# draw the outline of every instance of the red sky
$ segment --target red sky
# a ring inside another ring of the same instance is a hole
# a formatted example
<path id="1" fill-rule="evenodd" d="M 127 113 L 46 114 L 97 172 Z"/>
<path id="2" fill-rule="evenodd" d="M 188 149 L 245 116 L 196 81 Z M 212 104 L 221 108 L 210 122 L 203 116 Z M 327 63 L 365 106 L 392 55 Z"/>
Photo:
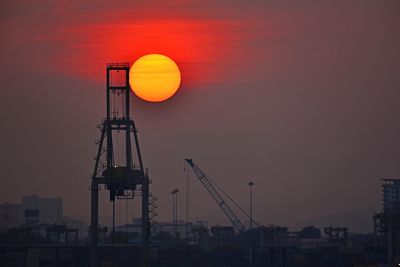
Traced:
<path id="1" fill-rule="evenodd" d="M 160 198 L 160 220 L 169 220 L 169 188 L 185 188 L 182 166 L 184 157 L 192 157 L 242 205 L 247 206 L 246 184 L 251 177 L 255 183 L 255 213 L 261 222 L 291 225 L 320 216 L 381 207 L 379 179 L 384 176 L 400 177 L 398 161 L 400 128 L 398 123 L 400 71 L 400 6 L 398 1 L 281 1 L 208 0 L 106 1 L 0 0 L 0 74 L 2 89 L 0 120 L 3 124 L 0 141 L 0 160 L 5 178 L 0 180 L 0 201 L 16 201 L 23 195 L 35 193 L 47 196 L 60 196 L 64 198 L 66 214 L 87 218 L 89 203 L 88 183 L 96 148 L 93 143 L 98 135 L 96 125 L 104 115 L 104 67 L 107 62 L 130 61 L 146 53 L 164 53 L 177 61 L 182 70 L 183 85 L 179 93 L 171 100 L 159 105 L 148 104 L 132 97 L 134 117 L 139 128 L 145 162 L 153 177 L 153 190 Z M 217 209 L 204 209 L 214 205 L 199 185 L 193 182 L 193 217 L 224 223 L 224 218 Z M 357 225 L 362 230 L 368 230 L 369 224 Z"/>
<path id="2" fill-rule="evenodd" d="M 244 52 L 241 48 L 247 45 L 250 39 L 257 40 L 270 36 L 272 41 L 278 30 L 270 28 L 267 21 L 262 21 L 262 25 L 258 25 L 261 18 L 224 16 L 219 16 L 218 12 L 226 9 L 217 6 L 204 15 L 198 14 L 197 4 L 183 4 L 179 1 L 168 3 L 158 1 L 147 4 L 134 4 L 127 2 L 126 8 L 121 4 L 118 9 L 110 7 L 104 8 L 96 7 L 85 12 L 88 6 L 77 0 L 60 5 L 55 5 L 49 2 L 46 8 L 33 5 L 28 7 L 21 2 L 9 3 L 9 9 L 28 8 L 32 11 L 27 17 L 22 13 L 19 21 L 14 18 L 6 19 L 5 28 L 13 29 L 13 42 L 28 43 L 35 47 L 37 51 L 17 51 L 25 56 L 21 60 L 25 67 L 45 71 L 76 75 L 86 78 L 102 80 L 104 63 L 114 61 L 133 62 L 136 58 L 149 53 L 158 53 L 165 54 L 177 61 L 182 70 L 185 84 L 190 83 L 199 84 L 225 82 L 229 79 L 239 79 L 238 75 L 250 67 L 255 67 L 256 62 L 265 58 L 269 51 L 263 51 L 255 56 L 253 51 Z M 237 72 L 238 66 L 247 66 L 239 72 Z M 169 12 L 160 12 L 164 8 L 168 8 Z M 171 6 L 177 5 L 175 10 Z"/>

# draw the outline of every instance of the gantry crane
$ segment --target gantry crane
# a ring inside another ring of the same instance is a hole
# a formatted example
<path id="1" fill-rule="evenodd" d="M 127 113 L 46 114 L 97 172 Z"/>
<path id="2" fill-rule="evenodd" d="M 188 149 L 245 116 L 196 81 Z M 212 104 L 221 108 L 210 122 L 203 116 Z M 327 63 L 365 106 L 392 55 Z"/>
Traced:
<path id="1" fill-rule="evenodd" d="M 205 188 L 213 198 L 216 202 L 223 212 L 228 218 L 232 224 L 238 232 L 242 232 L 247 231 L 245 227 L 235 214 L 215 187 L 208 176 L 194 163 L 192 159 L 184 159 L 187 163 L 193 170 L 198 178 Z"/>

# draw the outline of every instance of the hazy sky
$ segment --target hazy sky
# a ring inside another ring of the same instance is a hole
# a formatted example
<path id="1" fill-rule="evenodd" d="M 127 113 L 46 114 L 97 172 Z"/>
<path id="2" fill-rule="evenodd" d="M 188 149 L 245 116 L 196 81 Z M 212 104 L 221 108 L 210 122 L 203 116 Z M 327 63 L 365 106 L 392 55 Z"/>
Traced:
<path id="1" fill-rule="evenodd" d="M 144 163 L 150 169 L 153 193 L 159 197 L 159 221 L 171 220 L 171 190 L 176 187 L 181 188 L 179 217 L 183 218 L 185 178 L 182 159 L 191 157 L 238 202 L 248 208 L 248 181 L 254 181 L 255 217 L 260 222 L 290 225 L 316 217 L 381 207 L 380 177 L 400 177 L 400 126 L 399 122 L 400 46 L 400 1 L 217 1 L 213 0 L 137 1 L 34 1 L 2 0 L 0 4 L 0 76 L 1 80 L 0 115 L 1 126 L 0 153 L 1 170 L 0 189 L 0 202 L 17 202 L 22 195 L 61 196 L 64 200 L 64 214 L 89 219 L 89 185 L 96 149 L 94 142 L 100 135 L 96 126 L 105 114 L 105 63 L 118 61 L 130 62 L 147 53 L 163 53 L 176 60 L 182 71 L 183 83 L 179 93 L 173 99 L 161 104 L 146 103 L 132 95 L 132 109 L 139 131 Z M 191 178 L 191 219 L 207 219 L 214 223 L 228 223 L 192 173 Z M 107 193 L 102 190 L 101 221 L 106 223 L 111 213 Z M 124 204 L 120 204 L 119 223 L 124 222 Z M 139 216 L 139 211 L 129 204 L 129 212 Z"/>

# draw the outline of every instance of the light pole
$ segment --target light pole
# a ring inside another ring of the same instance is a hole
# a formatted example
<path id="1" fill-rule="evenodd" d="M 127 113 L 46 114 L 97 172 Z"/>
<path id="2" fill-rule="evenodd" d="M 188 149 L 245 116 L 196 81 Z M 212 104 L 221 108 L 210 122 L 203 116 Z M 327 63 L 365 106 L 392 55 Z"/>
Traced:
<path id="1" fill-rule="evenodd" d="M 250 225 L 249 229 L 250 233 L 250 249 L 249 262 L 249 266 L 252 267 L 253 261 L 253 229 L 252 231 L 253 225 L 253 204 L 253 188 L 254 184 L 253 182 L 249 182 L 248 184 L 250 189 Z"/>
<path id="2" fill-rule="evenodd" d="M 177 220 L 177 212 L 178 214 L 177 207 L 177 195 L 179 191 L 176 187 L 171 193 L 173 197 L 173 214 L 172 218 L 173 222 L 173 232 L 174 236 L 173 241 L 174 239 L 174 245 L 178 237 Z"/>

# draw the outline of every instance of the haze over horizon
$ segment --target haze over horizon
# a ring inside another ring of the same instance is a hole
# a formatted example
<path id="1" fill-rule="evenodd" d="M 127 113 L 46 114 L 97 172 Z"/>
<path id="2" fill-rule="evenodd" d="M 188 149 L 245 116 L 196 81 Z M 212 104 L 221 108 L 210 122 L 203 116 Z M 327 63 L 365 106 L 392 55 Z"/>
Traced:
<path id="1" fill-rule="evenodd" d="M 180 218 L 184 218 L 184 201 L 185 175 L 183 171 L 184 158 L 191 158 L 244 208 L 248 207 L 248 181 L 254 181 L 254 217 L 262 223 L 293 226 L 316 218 L 338 214 L 345 222 L 350 212 L 381 210 L 381 177 L 400 177 L 400 126 L 398 122 L 400 71 L 400 3 L 396 1 L 300 1 L 224 1 L 123 1 L 56 1 L 44 0 L 34 1 L 0 1 L 0 47 L 2 92 L 0 119 L 2 123 L 0 159 L 2 170 L 0 185 L 0 202 L 17 202 L 23 195 L 58 196 L 63 198 L 65 215 L 88 219 L 90 203 L 89 185 L 96 149 L 94 142 L 100 135 L 96 126 L 105 115 L 105 64 L 109 62 L 133 61 L 145 53 L 163 53 L 176 60 L 182 71 L 182 87 L 172 99 L 158 104 L 144 102 L 132 95 L 132 112 L 138 129 L 144 162 L 153 181 L 151 189 L 158 198 L 158 221 L 171 220 L 171 189 L 180 188 Z M 213 223 L 228 224 L 226 218 L 191 173 L 191 219 L 205 219 Z M 101 223 L 109 222 L 111 210 L 106 191 L 101 190 Z M 140 215 L 139 209 L 129 205 L 130 215 Z M 364 232 L 371 223 L 357 227 Z M 119 223 L 126 222 L 122 214 Z"/>

